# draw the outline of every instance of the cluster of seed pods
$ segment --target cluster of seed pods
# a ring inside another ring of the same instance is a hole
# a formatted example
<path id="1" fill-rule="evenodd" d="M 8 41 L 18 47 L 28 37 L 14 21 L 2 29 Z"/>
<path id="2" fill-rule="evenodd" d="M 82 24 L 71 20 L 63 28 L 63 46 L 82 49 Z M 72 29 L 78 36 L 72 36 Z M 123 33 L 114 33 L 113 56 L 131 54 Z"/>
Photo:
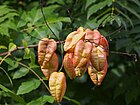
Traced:
<path id="1" fill-rule="evenodd" d="M 83 27 L 79 27 L 76 31 L 70 33 L 67 37 L 64 44 L 64 50 L 66 53 L 64 56 L 63 62 L 64 68 L 66 72 L 71 79 L 73 79 L 77 76 L 79 77 L 83 75 L 87 70 L 90 77 L 94 84 L 99 85 L 100 85 L 104 78 L 107 72 L 107 65 L 108 67 L 107 60 L 107 56 L 109 52 L 109 46 L 107 41 L 105 37 L 101 35 L 99 31 L 97 30 L 84 29 Z M 66 78 L 64 73 L 62 72 L 57 72 L 58 66 L 58 58 L 56 53 L 55 52 L 57 48 L 57 44 L 55 40 L 53 39 L 44 38 L 39 41 L 38 48 L 38 62 L 41 68 L 41 69 L 47 80 L 49 80 L 49 87 L 51 95 L 54 97 L 57 102 L 61 102 L 66 90 Z"/>
<path id="2" fill-rule="evenodd" d="M 62 72 L 57 72 L 58 66 L 58 58 L 56 53 L 55 52 L 55 51 L 57 47 L 56 41 L 52 39 L 44 38 L 43 39 L 39 41 L 38 48 L 38 62 L 41 68 L 41 69 L 47 80 L 49 80 L 49 87 L 51 95 L 54 97 L 57 102 L 61 102 L 66 90 L 66 81 L 65 74 Z"/>
<path id="3" fill-rule="evenodd" d="M 107 56 L 109 52 L 109 46 L 107 41 L 105 37 L 101 35 L 99 31 L 97 30 L 83 29 L 85 28 L 81 27 L 76 30 L 78 31 L 71 32 L 67 37 L 65 41 L 64 48 L 64 50 L 66 53 L 64 57 L 63 62 L 64 68 L 66 72 L 71 79 L 75 78 L 77 76 L 82 76 L 88 69 L 88 73 L 90 77 L 94 84 L 99 85 L 101 85 L 101 83 L 103 80 L 107 72 L 107 67 L 108 65 L 107 60 Z"/>

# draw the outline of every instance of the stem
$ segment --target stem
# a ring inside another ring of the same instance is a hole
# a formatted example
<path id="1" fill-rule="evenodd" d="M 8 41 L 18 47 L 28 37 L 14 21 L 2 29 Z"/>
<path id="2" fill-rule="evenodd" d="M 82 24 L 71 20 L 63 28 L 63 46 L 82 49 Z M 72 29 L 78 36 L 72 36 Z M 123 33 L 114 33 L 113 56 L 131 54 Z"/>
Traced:
<path id="1" fill-rule="evenodd" d="M 9 52 L 5 53 L 6 56 L 1 60 L 0 65 L 1 65 L 6 58 L 11 55 L 11 52 Z M 1 55 L 1 54 L 0 53 L 0 55 Z"/>
<path id="2" fill-rule="evenodd" d="M 42 15 L 45 23 L 49 29 L 56 38 L 58 41 L 59 39 L 55 33 L 54 33 L 49 24 L 46 20 L 46 18 L 44 14 L 43 7 L 41 3 L 42 3 L 42 0 L 40 0 L 40 5 L 41 9 L 40 7 Z"/>
<path id="3" fill-rule="evenodd" d="M 50 89 L 49 88 L 40 76 L 32 69 L 26 65 L 20 62 L 16 61 L 13 62 L 16 62 L 22 66 L 27 68 L 28 69 L 40 80 L 49 92 L 50 94 Z"/>

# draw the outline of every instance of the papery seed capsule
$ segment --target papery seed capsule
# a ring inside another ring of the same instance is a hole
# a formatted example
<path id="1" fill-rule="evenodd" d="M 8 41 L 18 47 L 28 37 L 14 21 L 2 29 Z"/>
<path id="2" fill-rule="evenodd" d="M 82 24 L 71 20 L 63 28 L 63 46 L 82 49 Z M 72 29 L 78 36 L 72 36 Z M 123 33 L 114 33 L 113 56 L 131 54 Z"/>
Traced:
<path id="1" fill-rule="evenodd" d="M 46 38 L 43 38 L 43 39 L 39 41 L 38 48 L 38 62 L 40 65 L 44 65 L 42 64 L 48 62 L 55 51 L 57 46 L 55 40 Z"/>
<path id="2" fill-rule="evenodd" d="M 70 78 L 71 79 L 75 78 L 76 76 L 74 69 L 73 60 L 73 53 L 66 53 L 64 57 L 63 62 L 64 68 L 66 72 Z"/>
<path id="3" fill-rule="evenodd" d="M 93 45 L 92 52 L 91 53 L 90 60 L 94 68 L 99 71 L 103 69 L 105 65 L 106 59 L 106 53 L 102 47 L 104 46 L 97 46 L 97 47 Z"/>
<path id="4" fill-rule="evenodd" d="M 94 42 L 95 46 L 98 46 L 100 43 L 101 35 L 99 31 L 97 30 L 93 30 L 94 34 Z"/>
<path id="5" fill-rule="evenodd" d="M 51 94 L 54 98 L 55 98 L 56 102 L 61 102 L 66 90 L 66 78 L 64 73 L 62 72 L 53 72 L 50 77 L 49 80 L 49 86 Z"/>
<path id="6" fill-rule="evenodd" d="M 47 80 L 49 79 L 51 73 L 55 72 L 56 70 L 57 72 L 58 64 L 58 58 L 55 52 L 50 59 L 49 62 L 43 63 L 43 66 L 42 64 L 41 69 Z"/>
<path id="7" fill-rule="evenodd" d="M 109 54 L 109 45 L 107 39 L 103 36 L 101 34 L 100 45 L 102 45 L 107 53 L 108 56 Z"/>
<path id="8" fill-rule="evenodd" d="M 84 37 L 85 33 L 84 28 L 83 27 L 79 27 L 76 32 L 73 32 L 68 35 L 65 41 L 64 47 L 64 51 L 66 51 L 70 50 L 75 47 L 76 43 L 81 39 Z"/>
<path id="9" fill-rule="evenodd" d="M 81 77 L 87 70 L 87 65 L 85 65 L 81 67 L 77 67 L 73 70 L 75 70 L 76 76 Z"/>
<path id="10" fill-rule="evenodd" d="M 74 52 L 74 58 L 73 59 L 74 67 L 78 67 L 78 68 L 83 66 L 83 65 L 87 64 L 88 61 L 91 53 L 92 48 L 92 44 L 89 42 L 85 42 L 82 40 L 80 40 L 76 45 Z"/>
<path id="11" fill-rule="evenodd" d="M 89 74 L 92 81 L 95 85 L 101 85 L 102 82 L 105 77 L 105 76 L 107 72 L 107 68 L 108 64 L 107 66 L 107 60 L 105 64 L 105 65 L 103 69 L 104 70 L 99 71 L 95 69 L 91 63 L 88 65 L 88 74 Z"/>

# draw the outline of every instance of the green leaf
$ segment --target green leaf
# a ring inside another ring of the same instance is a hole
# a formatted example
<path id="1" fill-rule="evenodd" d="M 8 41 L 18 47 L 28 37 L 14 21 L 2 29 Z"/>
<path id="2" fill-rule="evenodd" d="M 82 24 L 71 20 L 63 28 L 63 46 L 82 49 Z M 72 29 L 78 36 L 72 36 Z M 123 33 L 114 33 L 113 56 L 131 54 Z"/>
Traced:
<path id="1" fill-rule="evenodd" d="M 0 49 L 7 49 L 7 47 L 2 45 L 0 45 Z"/>
<path id="2" fill-rule="evenodd" d="M 6 58 L 5 61 L 8 65 L 9 63 L 8 68 L 9 71 L 14 69 L 18 67 L 18 63 L 12 62 L 14 61 L 10 58 Z"/>
<path id="3" fill-rule="evenodd" d="M 26 75 L 27 73 L 28 75 L 29 70 L 26 68 L 22 67 L 14 73 L 13 78 L 14 79 L 20 78 Z"/>
<path id="4" fill-rule="evenodd" d="M 69 17 L 52 17 L 54 18 L 49 18 L 46 20 L 50 23 L 65 22 L 71 22 L 71 21 Z"/>
<path id="5" fill-rule="evenodd" d="M 128 20 L 133 27 L 133 23 L 131 19 L 125 14 L 118 9 L 116 8 L 115 10 L 118 12 Z"/>
<path id="6" fill-rule="evenodd" d="M 49 96 L 45 95 L 35 100 L 30 101 L 32 102 L 27 103 L 27 105 L 43 105 L 47 102 L 48 102 L 52 104 L 54 102 L 54 98 L 51 96 Z"/>
<path id="7" fill-rule="evenodd" d="M 125 100 L 127 104 L 127 105 L 131 104 L 129 103 L 132 102 L 134 100 L 135 101 L 140 94 L 140 88 L 138 87 L 134 88 L 133 90 L 129 91 L 125 94 Z"/>
<path id="8" fill-rule="evenodd" d="M 130 0 L 133 2 L 140 7 L 140 1 L 138 0 Z"/>
<path id="9" fill-rule="evenodd" d="M 16 101 L 25 105 L 26 105 L 26 103 L 23 98 L 17 95 L 13 92 L 7 88 L 0 84 L 0 88 L 7 93 Z"/>
<path id="10" fill-rule="evenodd" d="M 1 67 L 0 66 L 1 71 L 2 69 L 4 73 L 5 73 L 9 80 L 12 86 L 13 86 L 13 83 L 10 76 L 9 75 L 6 71 L 6 70 Z"/>
<path id="11" fill-rule="evenodd" d="M 36 57 L 34 52 L 32 50 L 30 53 L 30 57 L 31 63 L 29 63 L 30 68 L 38 68 L 41 67 L 35 64 L 36 58 L 35 60 Z"/>
<path id="12" fill-rule="evenodd" d="M 135 46 L 134 48 L 140 58 L 140 46 Z"/>
<path id="13" fill-rule="evenodd" d="M 40 85 L 41 84 L 40 80 L 33 78 L 30 80 L 25 82 L 21 82 L 23 83 L 19 86 L 17 93 L 17 95 L 21 94 L 25 94 L 31 92 L 33 90 L 37 89 Z"/>
<path id="14" fill-rule="evenodd" d="M 24 53 L 23 59 L 29 59 L 30 57 L 30 49 L 29 48 L 25 48 Z"/>
<path id="15" fill-rule="evenodd" d="M 87 19 L 93 14 L 102 9 L 106 6 L 108 5 L 109 7 L 112 3 L 112 0 L 106 0 L 102 2 L 98 2 L 100 3 L 94 5 L 89 8 L 87 15 Z"/>
<path id="16" fill-rule="evenodd" d="M 80 102 L 77 101 L 77 100 L 69 98 L 69 97 L 64 96 L 64 98 L 76 104 L 77 105 L 81 105 Z"/>
<path id="17" fill-rule="evenodd" d="M 123 38 L 116 41 L 116 50 L 118 50 L 124 47 L 130 46 L 132 44 L 132 40 L 129 38 Z"/>
<path id="18" fill-rule="evenodd" d="M 100 25 L 102 22 L 103 24 L 103 20 L 106 24 L 107 20 L 106 20 L 109 16 L 110 18 L 110 14 L 108 14 L 104 15 L 101 19 L 99 19 L 97 23 Z"/>
<path id="19" fill-rule="evenodd" d="M 86 0 L 85 9 L 89 8 L 87 7 L 89 6 L 93 3 L 97 2 L 95 1 L 97 0 Z"/>
<path id="20" fill-rule="evenodd" d="M 115 18 L 114 18 L 119 27 L 121 26 L 121 21 L 120 17 L 116 15 Z"/>
<path id="21" fill-rule="evenodd" d="M 8 51 L 11 51 L 16 49 L 16 45 L 14 43 L 10 43 L 8 47 Z"/>
<path id="22" fill-rule="evenodd" d="M 126 5 L 125 5 L 122 3 L 118 1 L 117 2 L 118 4 L 129 11 L 129 12 L 133 14 L 138 18 L 140 19 L 140 15 L 135 11 L 137 10 L 133 10 L 135 9 L 129 7 Z"/>

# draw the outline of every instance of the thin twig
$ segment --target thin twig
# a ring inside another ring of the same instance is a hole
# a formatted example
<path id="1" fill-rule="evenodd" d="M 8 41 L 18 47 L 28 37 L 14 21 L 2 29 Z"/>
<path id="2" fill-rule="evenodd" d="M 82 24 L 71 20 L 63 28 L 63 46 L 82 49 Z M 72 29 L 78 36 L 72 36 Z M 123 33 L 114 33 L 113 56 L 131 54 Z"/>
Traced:
<path id="1" fill-rule="evenodd" d="M 26 47 L 22 46 L 21 47 L 17 47 L 14 49 L 10 51 L 2 53 L 0 55 L 1 56 L 7 55 L 12 53 L 16 51 L 17 50 L 24 50 L 26 48 L 33 48 L 38 46 L 38 44 L 34 44 L 36 45 L 30 45 Z"/>
<path id="2" fill-rule="evenodd" d="M 20 62 L 12 60 L 15 62 L 28 69 L 41 81 L 49 92 L 50 94 L 50 89 L 49 88 L 41 77 L 32 69 L 26 65 Z"/>
<path id="3" fill-rule="evenodd" d="M 135 54 L 126 53 L 122 52 L 110 51 L 110 53 L 114 54 L 123 55 L 131 57 L 133 57 L 135 62 L 137 62 L 137 55 Z"/>
<path id="4" fill-rule="evenodd" d="M 2 60 L 1 59 L 0 66 L 6 58 L 11 55 L 11 52 L 8 52 L 4 54 L 6 55 Z"/>
<path id="5" fill-rule="evenodd" d="M 55 33 L 54 33 L 49 24 L 46 20 L 46 18 L 44 14 L 42 2 L 42 0 L 40 0 L 40 7 L 43 18 L 45 23 L 49 29 L 56 38 L 58 41 L 59 39 Z"/>

